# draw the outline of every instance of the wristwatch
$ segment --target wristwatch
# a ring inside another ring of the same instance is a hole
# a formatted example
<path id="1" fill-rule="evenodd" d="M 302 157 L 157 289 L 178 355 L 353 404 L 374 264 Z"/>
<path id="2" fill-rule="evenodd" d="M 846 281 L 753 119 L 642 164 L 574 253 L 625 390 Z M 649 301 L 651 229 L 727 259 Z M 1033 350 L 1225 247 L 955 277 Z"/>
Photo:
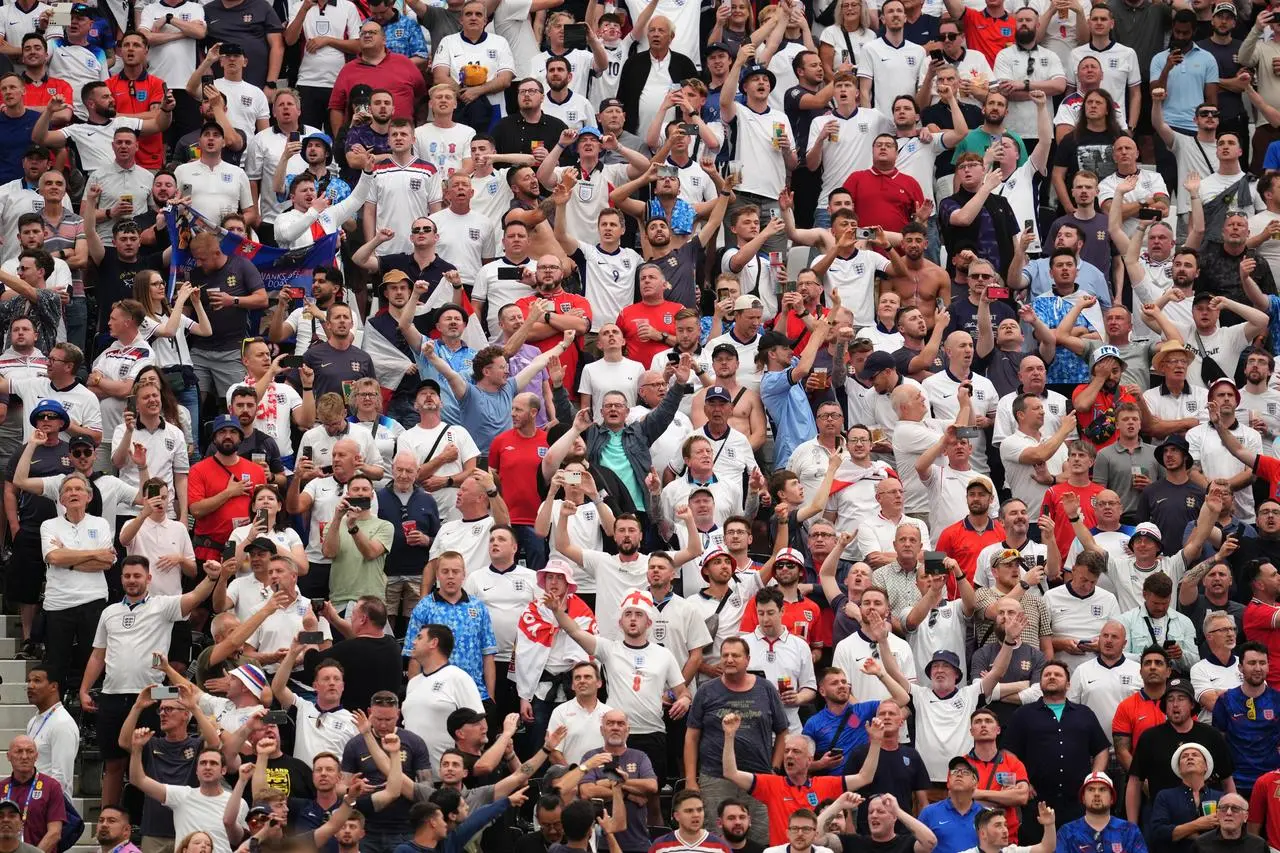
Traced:
<path id="1" fill-rule="evenodd" d="M 495 488 L 486 491 L 486 495 L 490 498 L 496 498 L 499 494 L 499 490 Z"/>
<path id="2" fill-rule="evenodd" d="M 1030 590 L 1031 586 L 1029 583 L 1024 580 L 1019 580 L 1019 584 L 1024 591 Z"/>
<path id="3" fill-rule="evenodd" d="M 359 528 L 354 525 L 348 527 L 348 532 L 351 536 L 355 536 L 359 532 Z"/>
<path id="4" fill-rule="evenodd" d="M 239 307 L 240 303 L 240 298 L 238 297 L 233 297 L 233 306 L 238 307 Z"/>

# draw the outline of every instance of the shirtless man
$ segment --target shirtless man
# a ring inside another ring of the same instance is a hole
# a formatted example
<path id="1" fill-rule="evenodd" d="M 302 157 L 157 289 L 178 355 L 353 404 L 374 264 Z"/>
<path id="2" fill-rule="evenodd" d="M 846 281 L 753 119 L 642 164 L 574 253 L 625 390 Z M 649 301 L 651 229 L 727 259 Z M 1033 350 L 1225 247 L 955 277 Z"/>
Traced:
<path id="1" fill-rule="evenodd" d="M 757 391 L 748 388 L 739 383 L 736 376 L 739 365 L 739 359 L 736 350 L 729 346 L 719 346 L 712 352 L 712 369 L 715 376 L 713 386 L 723 386 L 730 396 L 732 411 L 728 419 L 728 425 L 746 435 L 753 450 L 758 452 L 764 443 L 766 435 L 766 419 L 761 399 Z M 696 392 L 693 399 L 691 419 L 695 429 L 701 429 L 707 422 L 704 401 L 707 388 L 703 387 Z"/>
<path id="2" fill-rule="evenodd" d="M 927 244 L 927 237 L 924 231 L 908 226 L 903 232 L 900 247 L 907 276 L 890 276 L 883 287 L 891 288 L 900 298 L 903 306 L 913 306 L 919 309 L 925 320 L 928 329 L 932 329 L 938 304 L 949 305 L 951 298 L 951 281 L 945 269 L 923 257 Z"/>
<path id="3" fill-rule="evenodd" d="M 511 208 L 503 216 L 502 222 L 521 221 L 529 228 L 529 256 L 535 258 L 548 254 L 555 255 L 566 272 L 575 266 L 563 250 L 554 233 L 549 217 L 556 207 L 551 200 L 540 200 L 540 185 L 536 174 L 531 167 L 522 164 L 511 168 L 518 174 L 510 180 L 513 197 Z"/>

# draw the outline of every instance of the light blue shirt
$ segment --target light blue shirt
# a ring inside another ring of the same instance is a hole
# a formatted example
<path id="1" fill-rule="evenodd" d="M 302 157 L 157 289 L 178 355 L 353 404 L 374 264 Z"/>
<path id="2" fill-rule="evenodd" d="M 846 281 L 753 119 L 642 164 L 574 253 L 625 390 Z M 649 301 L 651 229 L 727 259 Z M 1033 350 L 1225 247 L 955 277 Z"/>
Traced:
<path id="1" fill-rule="evenodd" d="M 469 379 L 467 392 L 458 403 L 460 414 L 460 424 L 468 431 L 478 448 L 488 449 L 495 436 L 512 427 L 512 402 L 518 391 L 514 375 L 496 393 L 481 389 Z"/>
<path id="2" fill-rule="evenodd" d="M 1104 312 L 1112 306 L 1111 292 L 1105 276 L 1096 266 L 1078 257 L 1077 264 L 1078 268 L 1076 282 L 1080 290 L 1094 295 Z M 1028 262 L 1022 272 L 1023 281 L 1029 284 L 1033 298 L 1051 293 L 1052 281 L 1050 271 L 1051 258 L 1047 257 Z"/>
<path id="3" fill-rule="evenodd" d="M 1189 131 L 1196 131 L 1194 116 L 1196 108 L 1204 102 L 1204 85 L 1219 83 L 1219 69 L 1215 57 L 1207 51 L 1192 44 L 1189 50 L 1185 50 L 1183 61 L 1170 71 L 1165 86 L 1166 98 L 1163 105 L 1163 113 L 1166 123 L 1171 127 Z M 1160 77 L 1169 59 L 1170 51 L 1166 49 L 1152 57 L 1150 68 L 1150 79 L 1154 82 Z"/>
<path id="4" fill-rule="evenodd" d="M 767 412 L 774 423 L 775 433 L 775 468 L 785 467 L 793 450 L 800 444 L 817 436 L 816 423 L 807 395 L 802 386 L 793 382 L 792 372 L 800 360 L 793 356 L 790 369 L 783 371 L 770 371 L 765 373 L 760 384 L 760 395 Z"/>
<path id="5" fill-rule="evenodd" d="M 623 447 L 621 432 L 609 431 L 609 437 L 601 450 L 601 462 L 604 467 L 608 468 L 617 474 L 628 491 L 635 506 L 643 508 L 645 504 L 645 497 L 640 485 L 636 480 L 630 461 Z"/>

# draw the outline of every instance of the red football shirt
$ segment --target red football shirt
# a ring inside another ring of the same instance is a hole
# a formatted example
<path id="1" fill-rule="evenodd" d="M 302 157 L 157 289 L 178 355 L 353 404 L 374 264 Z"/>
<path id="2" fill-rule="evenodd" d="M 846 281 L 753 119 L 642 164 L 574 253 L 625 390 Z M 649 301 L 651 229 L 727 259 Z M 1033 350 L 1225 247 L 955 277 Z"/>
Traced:
<path id="1" fill-rule="evenodd" d="M 243 495 L 229 499 L 213 512 L 196 520 L 194 530 L 195 535 L 209 538 L 219 543 L 227 542 L 233 529 L 237 526 L 248 523 L 250 518 L 250 497 L 253 487 L 265 483 L 265 473 L 262 466 L 240 457 L 234 465 L 225 466 L 217 458 L 210 456 L 191 466 L 188 478 L 188 497 L 189 505 L 216 495 L 226 489 L 231 478 L 235 477 L 249 484 Z M 207 548 L 195 547 L 196 556 L 203 559 L 220 559 L 221 548 Z"/>
<path id="2" fill-rule="evenodd" d="M 47 77 L 41 82 L 32 82 L 24 75 L 22 79 L 25 84 L 24 105 L 30 109 L 42 109 L 47 106 L 53 94 L 60 94 L 68 106 L 74 102 L 72 87 L 65 81 L 59 78 Z"/>
<path id="3" fill-rule="evenodd" d="M 553 303 L 552 313 L 566 314 L 575 309 L 581 309 L 589 321 L 592 317 L 591 305 L 584 297 L 562 291 L 545 300 Z M 560 361 L 564 368 L 566 385 L 570 386 L 572 391 L 576 392 L 576 373 L 582 337 L 578 335 L 573 346 L 560 356 Z M 563 340 L 562 335 L 552 335 L 541 340 L 529 342 L 545 353 Z M 535 294 L 519 299 L 516 304 L 527 318 L 530 304 L 544 298 Z"/>
<path id="4" fill-rule="evenodd" d="M 1131 749 L 1136 746 L 1142 734 L 1149 729 L 1166 721 L 1165 715 L 1161 709 L 1159 700 L 1152 699 L 1141 689 L 1120 702 L 1113 716 L 1112 727 L 1113 734 L 1130 736 Z"/>
<path id="5" fill-rule="evenodd" d="M 162 79 L 144 72 L 136 81 L 127 80 L 122 74 L 111 77 L 105 82 L 114 97 L 118 115 L 143 118 L 152 117 L 151 105 L 162 105 L 167 88 Z M 145 169 L 156 170 L 164 166 L 164 143 L 162 133 L 140 135 L 136 162 Z"/>
<path id="6" fill-rule="evenodd" d="M 803 350 L 809 339 L 811 333 L 804 323 L 802 316 L 788 310 L 779 313 L 775 318 L 773 324 L 774 330 L 783 333 L 794 342 L 792 349 L 798 352 Z M 819 305 L 814 315 L 818 319 L 825 318 L 829 313 L 829 308 Z"/>
<path id="7" fill-rule="evenodd" d="M 830 620 L 823 620 L 821 608 L 813 601 L 802 596 L 797 602 L 785 601 L 782 612 L 782 624 L 788 631 L 804 640 L 813 648 L 826 648 L 832 646 L 831 625 Z M 754 595 L 744 612 L 740 630 L 742 634 L 750 633 L 758 627 Z"/>
<path id="8" fill-rule="evenodd" d="M 1045 494 L 1042 506 L 1042 513 L 1049 516 L 1055 524 L 1055 534 L 1059 550 L 1064 560 L 1075 537 L 1071 522 L 1067 518 L 1062 502 L 1062 495 L 1067 491 L 1073 492 L 1080 498 L 1081 518 L 1086 528 L 1093 528 L 1096 524 L 1096 515 L 1094 510 L 1093 501 L 1097 494 L 1103 490 L 1101 485 L 1092 482 L 1085 486 L 1078 487 L 1065 483 L 1058 483 L 1048 489 Z"/>
<path id="9" fill-rule="evenodd" d="M 998 521 L 989 522 L 985 531 L 979 532 L 974 528 L 967 516 L 944 529 L 938 537 L 935 546 L 936 550 L 945 552 L 959 563 L 968 580 L 972 583 L 976 570 L 976 564 L 979 553 L 990 544 L 1001 542 L 1005 536 L 1003 525 Z M 948 598 L 954 598 L 956 594 L 954 579 L 949 574 L 947 578 Z"/>
<path id="10" fill-rule="evenodd" d="M 989 63 L 994 64 L 996 55 L 1005 47 L 1014 42 L 1014 17 L 1008 13 L 998 18 L 992 17 L 985 9 L 979 10 L 968 8 L 962 19 L 962 27 L 968 48 L 983 54 Z"/>
<path id="11" fill-rule="evenodd" d="M 1280 681 L 1280 630 L 1274 626 L 1273 621 L 1280 608 L 1275 605 L 1267 604 L 1255 598 L 1246 606 L 1243 616 L 1243 624 L 1245 635 L 1249 640 L 1263 643 L 1267 647 L 1269 654 L 1269 663 L 1267 681 L 1270 686 L 1279 689 Z"/>
<path id="12" fill-rule="evenodd" d="M 1249 821 L 1263 824 L 1262 831 L 1269 845 L 1273 848 L 1280 848 L 1280 770 L 1272 770 L 1259 777 L 1252 790 L 1249 805 Z"/>
<path id="13" fill-rule="evenodd" d="M 546 431 L 538 428 L 531 437 L 522 436 L 518 430 L 510 429 L 497 435 L 492 441 L 489 452 L 489 469 L 502 480 L 503 493 L 513 524 L 533 525 L 542 499 L 538 492 L 538 470 L 548 448 Z"/>
<path id="14" fill-rule="evenodd" d="M 1113 392 L 1100 391 L 1089 411 L 1083 415 L 1077 410 L 1077 414 L 1080 438 L 1091 442 L 1098 451 L 1114 442 L 1118 439 L 1115 409 L 1122 402 L 1137 402 L 1135 397 L 1122 387 Z M 1072 401 L 1086 388 L 1088 384 L 1081 384 L 1072 392 Z"/>
<path id="15" fill-rule="evenodd" d="M 616 323 L 621 329 L 624 337 L 627 357 L 644 365 L 649 365 L 656 354 L 670 348 L 660 340 L 641 340 L 638 330 L 646 320 L 652 328 L 669 335 L 675 335 L 675 314 L 684 308 L 682 304 L 670 301 L 665 301 L 654 306 L 639 302 L 625 307 L 617 314 Z"/>
<path id="16" fill-rule="evenodd" d="M 992 761 L 988 762 L 978 759 L 971 749 L 967 756 L 978 772 L 978 789 L 996 791 L 1011 787 L 1019 783 L 1029 783 L 1029 778 L 1024 764 L 1018 757 L 1005 750 L 998 750 Z M 1020 822 L 1020 808 L 1010 806 L 1005 809 L 1006 820 L 1011 844 L 1016 844 L 1018 839 L 1017 832 Z"/>

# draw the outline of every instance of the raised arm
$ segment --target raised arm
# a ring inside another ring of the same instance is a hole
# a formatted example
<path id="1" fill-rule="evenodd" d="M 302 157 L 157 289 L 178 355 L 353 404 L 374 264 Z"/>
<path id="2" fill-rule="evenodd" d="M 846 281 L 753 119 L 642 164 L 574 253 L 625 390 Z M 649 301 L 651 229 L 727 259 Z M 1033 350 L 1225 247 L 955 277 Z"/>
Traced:
<path id="1" fill-rule="evenodd" d="M 744 791 L 750 791 L 754 783 L 754 774 L 737 769 L 734 741 L 741 724 L 741 717 L 735 713 L 730 713 L 721 718 L 721 723 L 724 735 L 724 744 L 722 752 L 722 777 L 731 782 Z"/>

